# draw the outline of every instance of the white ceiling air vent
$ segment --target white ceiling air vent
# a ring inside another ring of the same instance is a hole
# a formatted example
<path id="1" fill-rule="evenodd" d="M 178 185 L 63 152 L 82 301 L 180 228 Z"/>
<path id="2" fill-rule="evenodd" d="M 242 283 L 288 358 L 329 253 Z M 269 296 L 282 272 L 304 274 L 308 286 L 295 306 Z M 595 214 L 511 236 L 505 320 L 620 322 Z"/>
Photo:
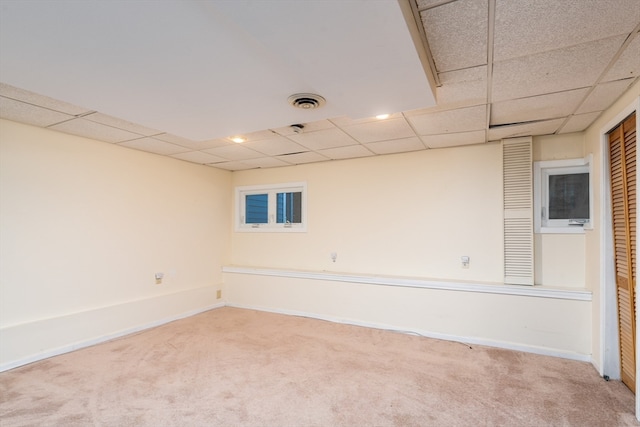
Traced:
<path id="1" fill-rule="evenodd" d="M 316 94 L 306 93 L 300 93 L 292 95 L 288 98 L 289 103 L 293 106 L 297 108 L 306 109 L 313 109 L 318 108 L 324 105 L 326 101 L 322 96 Z"/>

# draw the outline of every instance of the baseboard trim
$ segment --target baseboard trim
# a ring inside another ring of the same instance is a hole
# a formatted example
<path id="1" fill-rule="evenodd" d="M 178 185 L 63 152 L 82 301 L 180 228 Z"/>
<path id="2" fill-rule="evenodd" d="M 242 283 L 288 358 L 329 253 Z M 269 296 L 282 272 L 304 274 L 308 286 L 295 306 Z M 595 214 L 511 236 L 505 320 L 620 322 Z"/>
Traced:
<path id="1" fill-rule="evenodd" d="M 340 282 L 344 282 L 379 285 L 432 289 L 454 291 L 499 294 L 533 297 L 584 301 L 592 301 L 592 292 L 585 289 L 574 289 L 537 286 L 510 285 L 499 283 L 449 281 L 418 278 L 344 273 L 318 271 L 288 270 L 281 269 L 259 268 L 240 266 L 224 266 L 221 271 L 228 273 L 306 279 Z"/>
<path id="2" fill-rule="evenodd" d="M 583 354 L 550 348 L 485 339 L 474 337 L 468 337 L 436 333 L 419 329 L 406 329 L 400 328 L 390 325 L 372 322 L 365 322 L 354 319 L 336 317 L 294 310 L 280 309 L 251 305 L 239 304 L 226 302 L 226 306 L 230 307 L 268 312 L 280 314 L 304 317 L 327 321 L 331 322 L 391 331 L 422 336 L 424 337 L 456 342 L 462 343 L 466 345 L 479 345 L 536 354 L 592 363 L 592 356 L 589 354 Z"/>
<path id="3" fill-rule="evenodd" d="M 208 311 L 221 308 L 225 306 L 295 316 L 305 317 L 337 323 L 391 331 L 462 343 L 468 345 L 480 345 L 568 359 L 572 360 L 593 363 L 591 355 L 577 353 L 536 346 L 525 345 L 501 341 L 436 333 L 419 329 L 404 329 L 390 325 L 372 322 L 365 322 L 354 319 L 342 318 L 295 310 L 280 309 L 251 305 L 221 302 L 173 316 L 168 317 L 110 334 L 64 346 L 0 365 L 0 372 L 2 372 L 52 357 L 95 345 L 128 335 L 163 325 L 181 319 L 189 317 Z"/>
<path id="4" fill-rule="evenodd" d="M 52 357 L 95 345 L 131 334 L 139 332 L 181 319 L 193 316 L 198 314 L 225 306 L 225 302 L 221 302 L 167 317 L 113 333 L 63 346 L 17 360 L 11 361 L 0 365 L 0 372 L 2 372 L 32 363 Z"/>

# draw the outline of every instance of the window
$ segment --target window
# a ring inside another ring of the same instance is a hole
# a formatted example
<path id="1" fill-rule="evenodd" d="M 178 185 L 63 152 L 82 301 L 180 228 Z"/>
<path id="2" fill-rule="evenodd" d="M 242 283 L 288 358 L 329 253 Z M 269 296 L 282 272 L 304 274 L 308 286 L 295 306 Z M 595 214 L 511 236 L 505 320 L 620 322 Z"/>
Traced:
<path id="1" fill-rule="evenodd" d="M 271 232 L 306 232 L 306 183 L 288 183 L 284 184 L 236 187 L 236 231 Z"/>
<path id="2" fill-rule="evenodd" d="M 534 225 L 536 233 L 580 233 L 586 228 L 591 228 L 592 199 L 590 177 L 590 167 L 591 161 L 590 157 L 582 159 L 544 161 L 534 162 Z"/>

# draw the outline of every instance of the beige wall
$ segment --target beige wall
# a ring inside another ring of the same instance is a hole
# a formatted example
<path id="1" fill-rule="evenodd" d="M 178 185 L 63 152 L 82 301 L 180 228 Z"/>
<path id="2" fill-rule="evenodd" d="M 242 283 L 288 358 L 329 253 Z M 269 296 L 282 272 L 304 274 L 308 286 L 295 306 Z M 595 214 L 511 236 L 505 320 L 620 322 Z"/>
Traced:
<path id="1" fill-rule="evenodd" d="M 233 186 L 239 186 L 304 181 L 308 182 L 308 233 L 233 233 L 231 261 L 236 266 L 285 270 L 272 276 L 233 271 L 225 272 L 225 292 L 230 305 L 306 315 L 327 319 L 416 332 L 441 338 L 468 341 L 588 360 L 591 347 L 591 301 L 465 291 L 447 288 L 447 283 L 454 281 L 472 286 L 484 282 L 503 283 L 502 145 L 488 144 L 283 168 L 237 172 L 233 174 Z M 548 244 L 540 264 L 545 278 L 555 286 L 582 288 L 584 284 L 584 236 L 569 236 Z M 581 136 L 572 135 L 554 140 L 542 138 L 534 145 L 539 155 L 547 159 L 556 155 L 581 157 L 583 148 Z M 349 283 L 317 278 L 311 279 L 287 277 L 286 269 L 350 273 L 374 276 L 370 282 Z M 374 284 L 376 275 L 429 278 L 435 280 L 433 288 L 415 288 L 400 286 L 382 286 Z M 564 269 L 554 243 L 563 250 L 573 249 L 575 258 L 565 260 L 570 266 Z M 463 254 L 471 257 L 470 269 L 461 268 L 460 258 Z M 338 253 L 337 262 L 331 263 L 331 251 Z"/>
<path id="2" fill-rule="evenodd" d="M 229 303 L 290 312 L 313 312 L 317 315 L 374 325 L 412 328 L 449 338 L 464 336 L 521 349 L 543 348 L 563 354 L 590 356 L 599 364 L 600 332 L 601 191 L 594 187 L 595 229 L 579 236 L 537 236 L 536 241 L 536 272 L 542 285 L 592 289 L 594 302 L 442 290 L 361 285 L 309 280 L 277 279 L 220 272 L 225 264 L 245 266 L 427 278 L 467 282 L 503 282 L 501 147 L 498 143 L 262 170 L 227 172 L 11 122 L 0 121 L 0 234 L 0 365 L 113 334 L 215 305 L 215 290 L 224 286 Z M 233 233 L 233 187 L 295 181 L 308 182 L 308 233 Z M 594 154 L 594 182 L 601 181 L 600 129 L 640 94 L 638 83 L 584 133 L 534 139 L 534 158 L 547 160 Z M 469 269 L 461 269 L 460 256 L 471 257 Z M 153 273 L 164 272 L 164 283 L 156 286 Z M 338 252 L 337 263 L 331 262 L 330 252 Z"/>
<path id="3" fill-rule="evenodd" d="M 537 297 L 396 286 L 389 286 L 321 280 L 225 273 L 226 292 L 229 303 L 236 306 L 317 317 L 329 320 L 402 331 L 409 331 L 432 337 L 469 343 L 476 343 L 589 361 L 591 302 Z"/>
<path id="4" fill-rule="evenodd" d="M 233 233 L 232 263 L 236 265 L 412 276 L 431 278 L 499 282 L 503 281 L 501 149 L 499 143 L 477 146 L 424 151 L 398 155 L 275 169 L 238 172 L 233 175 L 233 185 L 247 185 L 297 181 L 307 181 L 309 188 L 309 231 L 305 234 L 269 233 Z M 535 234 L 535 276 L 537 285 L 576 288 L 585 288 L 585 236 L 581 234 Z M 536 137 L 533 144 L 534 160 L 552 160 L 585 157 L 583 133 Z M 459 258 L 464 255 L 471 256 L 470 269 L 462 269 Z M 338 253 L 338 261 L 332 264 L 329 254 L 334 251 Z"/>
<path id="5" fill-rule="evenodd" d="M 84 340 L 96 338 L 216 304 L 215 290 L 222 286 L 221 266 L 229 261 L 231 219 L 229 214 L 231 173 L 92 140 L 2 120 L 0 124 L 0 312 L 0 364 Z M 157 286 L 154 277 L 155 272 L 163 272 L 166 278 Z"/>
<path id="6" fill-rule="evenodd" d="M 546 234 L 536 233 L 534 237 L 535 255 L 535 283 L 539 285 L 574 288 L 585 288 L 585 234 Z M 583 133 L 571 133 L 571 134 L 540 136 L 533 138 L 533 161 L 539 161 L 572 159 L 585 157 L 584 137 Z"/>
<path id="7" fill-rule="evenodd" d="M 234 186 L 306 181 L 308 185 L 308 233 L 233 233 L 231 261 L 234 265 L 409 276 L 432 278 L 499 282 L 503 280 L 501 147 L 498 143 L 458 148 L 432 150 L 385 156 L 272 169 L 235 172 L 232 177 Z M 471 261 L 468 269 L 461 268 L 460 256 L 469 256 Z M 337 252 L 337 261 L 332 263 L 330 253 Z"/>
<path id="8" fill-rule="evenodd" d="M 552 160 L 559 160 L 577 158 L 583 158 L 586 154 L 584 144 L 584 133 L 571 133 L 567 134 L 539 136 L 533 137 L 533 161 Z"/>

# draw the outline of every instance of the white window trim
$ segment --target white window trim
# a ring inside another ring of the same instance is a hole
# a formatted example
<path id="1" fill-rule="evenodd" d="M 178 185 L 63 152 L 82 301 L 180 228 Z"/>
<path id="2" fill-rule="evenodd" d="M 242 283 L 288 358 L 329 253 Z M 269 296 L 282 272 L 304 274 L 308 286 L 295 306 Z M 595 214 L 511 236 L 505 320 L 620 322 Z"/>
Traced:
<path id="1" fill-rule="evenodd" d="M 266 185 L 240 186 L 235 188 L 235 232 L 307 232 L 307 182 L 292 182 L 290 183 L 274 184 Z M 301 192 L 301 223 L 288 224 L 276 223 L 276 193 Z M 245 195 L 256 194 L 263 194 L 268 193 L 269 206 L 268 211 L 268 224 L 248 224 L 244 223 L 245 199 Z"/>
<path id="2" fill-rule="evenodd" d="M 593 230 L 593 184 L 592 161 L 592 155 L 590 154 L 584 158 L 560 160 L 539 161 L 534 163 L 534 229 L 535 233 L 583 234 L 585 230 Z M 546 198 L 546 193 L 548 186 L 548 178 L 549 174 L 544 172 L 547 170 L 553 170 L 557 173 L 573 171 L 576 173 L 585 172 L 589 172 L 589 221 L 582 226 L 570 226 L 567 221 L 561 222 L 559 220 L 557 225 L 550 225 L 544 221 L 548 207 L 546 201 L 542 200 Z"/>

